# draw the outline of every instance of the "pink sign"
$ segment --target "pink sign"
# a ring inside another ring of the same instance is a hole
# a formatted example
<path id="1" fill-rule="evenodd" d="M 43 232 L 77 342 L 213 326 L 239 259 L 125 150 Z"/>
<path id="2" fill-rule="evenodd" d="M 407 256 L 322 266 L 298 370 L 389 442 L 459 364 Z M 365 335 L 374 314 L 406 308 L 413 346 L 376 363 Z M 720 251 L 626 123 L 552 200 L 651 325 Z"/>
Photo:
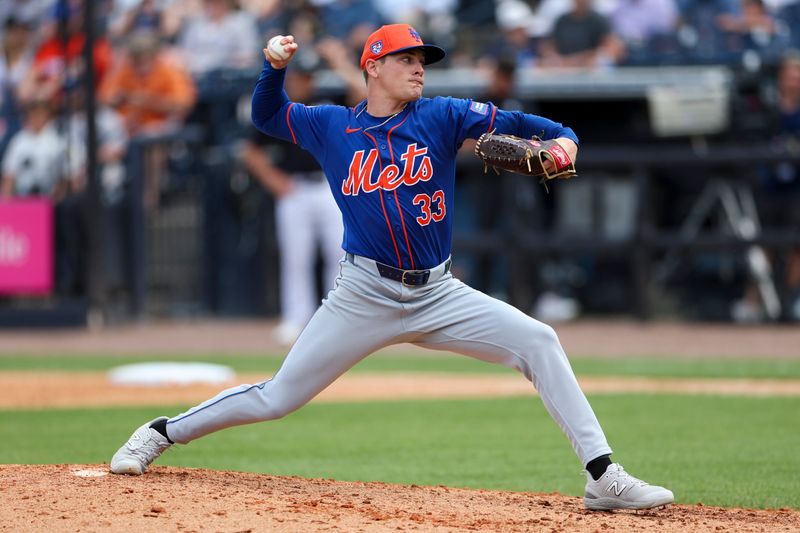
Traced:
<path id="1" fill-rule="evenodd" d="M 22 199 L 0 200 L 0 294 L 43 294 L 51 291 L 53 282 L 53 207 L 48 199 Z"/>

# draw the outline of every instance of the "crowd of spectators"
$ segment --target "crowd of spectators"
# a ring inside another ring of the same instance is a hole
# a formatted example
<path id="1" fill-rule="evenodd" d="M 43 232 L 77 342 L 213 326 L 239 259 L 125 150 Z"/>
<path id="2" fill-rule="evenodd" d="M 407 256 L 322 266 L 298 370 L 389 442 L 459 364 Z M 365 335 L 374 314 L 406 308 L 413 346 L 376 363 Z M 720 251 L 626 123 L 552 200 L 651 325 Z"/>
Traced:
<path id="1" fill-rule="evenodd" d="M 224 80 L 253 79 L 262 61 L 261 50 L 268 35 L 292 33 L 303 45 L 307 60 L 340 73 L 349 71 L 342 63 L 355 64 L 366 36 L 382 23 L 409 22 L 429 41 L 445 47 L 449 53 L 442 66 L 482 69 L 488 79 L 511 84 L 515 69 L 601 68 L 666 65 L 719 64 L 756 71 L 768 64 L 776 68 L 789 49 L 800 48 L 800 0 L 99 0 L 92 3 L 97 16 L 92 57 L 98 100 L 100 180 L 105 201 L 112 203 L 120 199 L 125 182 L 123 162 L 129 139 L 172 132 L 193 121 L 214 132 L 205 136 L 206 142 L 219 142 L 227 130 L 215 120 L 238 115 L 235 105 L 230 110 L 209 109 L 208 95 L 225 87 Z M 0 159 L 4 173 L 0 178 L 0 196 L 50 195 L 57 204 L 85 189 L 85 155 L 81 137 L 86 131 L 82 88 L 86 72 L 84 61 L 84 0 L 4 0 L 0 5 Z M 145 164 L 145 203 L 149 209 L 157 206 L 168 153 L 152 149 Z M 514 99 L 509 87 L 489 87 L 503 98 Z M 25 157 L 26 146 L 41 146 L 35 158 Z M 360 83 L 357 74 L 344 80 L 347 87 Z"/>

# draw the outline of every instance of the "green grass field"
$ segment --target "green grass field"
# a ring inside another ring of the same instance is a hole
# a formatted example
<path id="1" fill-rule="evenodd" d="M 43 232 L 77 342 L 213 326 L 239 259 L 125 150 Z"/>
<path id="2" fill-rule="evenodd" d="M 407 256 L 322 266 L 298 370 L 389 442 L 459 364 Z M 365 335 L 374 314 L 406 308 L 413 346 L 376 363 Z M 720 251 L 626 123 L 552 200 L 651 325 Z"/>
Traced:
<path id="1" fill-rule="evenodd" d="M 679 359 L 628 358 L 622 359 L 588 358 L 569 358 L 577 375 L 592 376 L 639 376 L 648 377 L 800 379 L 800 360 L 776 359 Z M 225 364 L 240 372 L 262 372 L 268 375 L 278 369 L 283 356 L 268 354 L 263 356 L 243 355 L 206 354 L 162 354 L 143 356 L 134 354 L 109 357 L 65 355 L 0 355 L 0 371 L 26 370 L 103 371 L 119 365 L 141 362 L 145 360 L 195 361 Z M 353 372 L 422 372 L 503 373 L 512 371 L 500 366 L 452 354 L 398 354 L 391 352 L 385 352 L 368 358 L 353 368 Z"/>
<path id="2" fill-rule="evenodd" d="M 230 429 L 169 451 L 158 463 L 348 480 L 378 480 L 390 482 L 581 494 L 584 481 L 580 467 L 567 441 L 536 398 L 488 399 L 312 404 L 280 421 Z M 672 488 L 679 502 L 762 508 L 791 507 L 800 510 L 800 397 L 767 398 L 624 394 L 589 396 L 616 453 L 614 457 L 636 475 Z M 174 415 L 188 406 L 165 406 L 153 408 L 0 411 L 1 463 L 104 463 L 138 424 L 160 414 Z M 585 360 L 574 361 L 578 375 L 639 375 L 648 376 L 797 378 L 800 374 L 798 361 Z M 478 372 L 496 371 L 495 367 L 455 356 L 423 357 L 390 354 L 366 360 L 355 371 L 433 371 Z M 42 369 L 99 370 L 141 359 L 132 357 L 105 359 L 94 357 L 19 357 L 0 357 L 0 370 Z M 273 371 L 279 361 L 275 358 L 208 356 L 191 359 L 226 362 L 240 371 Z"/>

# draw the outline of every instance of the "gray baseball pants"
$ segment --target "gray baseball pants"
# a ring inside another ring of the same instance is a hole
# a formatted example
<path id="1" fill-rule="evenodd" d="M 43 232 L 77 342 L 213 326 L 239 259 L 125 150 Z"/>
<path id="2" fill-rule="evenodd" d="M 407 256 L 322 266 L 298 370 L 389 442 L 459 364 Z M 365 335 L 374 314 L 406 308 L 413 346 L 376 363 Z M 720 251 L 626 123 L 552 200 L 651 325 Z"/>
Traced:
<path id="1" fill-rule="evenodd" d="M 519 370 L 535 386 L 548 412 L 565 433 L 583 465 L 595 458 L 611 452 L 598 420 L 578 384 L 567 358 L 553 329 L 503 302 L 492 298 L 464 284 L 447 272 L 444 264 L 432 269 L 427 285 L 410 287 L 380 276 L 374 261 L 355 255 L 352 260 L 343 260 L 336 283 L 299 337 L 275 375 L 267 381 L 233 387 L 169 420 L 167 427 L 170 438 L 177 443 L 186 443 L 208 434 L 228 427 L 281 418 L 303 406 L 350 368 L 373 352 L 395 343 L 412 343 L 421 347 L 454 352 Z"/>

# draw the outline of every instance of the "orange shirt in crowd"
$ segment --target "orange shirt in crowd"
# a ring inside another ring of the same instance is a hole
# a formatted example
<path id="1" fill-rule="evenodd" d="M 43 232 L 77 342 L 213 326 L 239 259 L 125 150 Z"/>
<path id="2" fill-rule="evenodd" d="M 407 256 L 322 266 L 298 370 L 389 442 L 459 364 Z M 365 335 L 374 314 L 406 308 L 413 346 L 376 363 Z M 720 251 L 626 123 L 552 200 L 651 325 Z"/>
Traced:
<path id="1" fill-rule="evenodd" d="M 106 103 L 116 108 L 125 119 L 130 131 L 134 132 L 138 129 L 161 125 L 169 121 L 181 121 L 194 105 L 196 98 L 195 86 L 189 74 L 173 62 L 158 56 L 153 61 L 152 67 L 144 73 L 137 71 L 130 60 L 126 60 L 118 69 L 108 74 L 100 88 L 100 98 Z M 138 103 L 138 99 L 150 103 Z"/>
<path id="2" fill-rule="evenodd" d="M 71 65 L 77 59 L 82 59 L 85 37 L 82 33 L 70 36 L 64 49 L 62 40 L 57 36 L 47 40 L 41 44 L 36 53 L 34 60 L 34 68 L 42 75 L 48 77 L 55 77 L 64 74 L 65 64 Z M 97 39 L 94 44 L 93 56 L 96 80 L 98 85 L 102 80 L 110 64 L 112 52 L 109 42 L 105 39 Z"/>

